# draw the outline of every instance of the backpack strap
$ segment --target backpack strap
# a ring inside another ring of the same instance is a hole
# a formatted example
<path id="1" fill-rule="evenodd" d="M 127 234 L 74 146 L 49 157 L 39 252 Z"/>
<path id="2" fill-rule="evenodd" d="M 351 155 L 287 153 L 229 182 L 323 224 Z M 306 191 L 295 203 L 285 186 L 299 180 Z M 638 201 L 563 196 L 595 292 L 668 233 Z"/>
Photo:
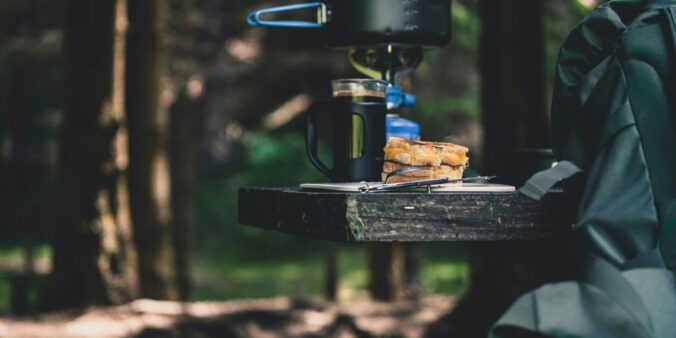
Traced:
<path id="1" fill-rule="evenodd" d="M 658 214 L 662 224 L 661 243 L 661 252 L 665 261 L 665 265 L 673 272 L 676 278 L 676 199 L 669 199 L 671 200 L 661 201 L 657 206 Z"/>
<path id="2" fill-rule="evenodd" d="M 645 332 L 645 337 L 655 337 L 655 332 L 652 321 L 650 317 L 650 313 L 647 309 L 645 304 L 634 288 L 627 280 L 620 269 L 614 266 L 602 258 L 594 255 L 589 255 L 582 266 L 581 272 L 580 281 L 594 286 L 602 290 L 623 307 L 625 311 L 632 315 Z"/>
<path id="3" fill-rule="evenodd" d="M 569 178 L 583 171 L 572 162 L 568 161 L 562 161 L 551 168 L 534 174 L 518 191 L 528 197 L 534 200 L 539 201 L 558 182 Z"/>
<path id="4" fill-rule="evenodd" d="M 672 48 L 674 48 L 674 52 L 676 52 L 676 8 L 673 6 L 668 6 L 663 8 L 666 15 L 667 19 L 669 23 L 669 30 L 671 34 L 670 34 L 672 41 Z"/>
<path id="5" fill-rule="evenodd" d="M 668 33 L 667 33 L 671 39 L 671 43 L 672 51 L 676 57 L 676 6 L 666 6 L 663 10 L 667 18 L 668 24 L 668 30 L 667 28 Z M 676 119 L 674 119 L 674 128 L 676 128 Z M 672 95 L 676 94 L 676 93 L 671 93 Z M 676 76 L 676 74 L 673 75 Z"/>

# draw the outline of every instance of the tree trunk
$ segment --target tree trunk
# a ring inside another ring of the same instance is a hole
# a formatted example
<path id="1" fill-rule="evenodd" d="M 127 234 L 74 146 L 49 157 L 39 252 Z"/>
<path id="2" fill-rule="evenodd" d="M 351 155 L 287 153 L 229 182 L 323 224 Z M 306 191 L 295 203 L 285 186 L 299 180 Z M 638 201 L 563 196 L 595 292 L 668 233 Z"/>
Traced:
<path id="1" fill-rule="evenodd" d="M 373 243 L 367 245 L 367 258 L 370 277 L 369 290 L 372 297 L 377 300 L 384 301 L 393 301 L 403 299 L 416 299 L 420 296 L 421 290 L 420 283 L 421 249 L 418 243 Z"/>
<path id="2" fill-rule="evenodd" d="M 173 217 L 174 235 L 175 263 L 177 284 L 180 300 L 185 301 L 190 300 L 191 294 L 190 260 L 192 248 L 192 230 L 194 222 L 194 188 L 197 176 L 196 159 L 200 141 L 198 136 L 201 129 L 200 125 L 204 101 L 196 97 L 191 99 L 186 93 L 186 88 L 182 88 L 177 100 L 170 110 L 170 139 L 169 143 L 171 172 L 171 205 Z"/>
<path id="3" fill-rule="evenodd" d="M 32 241 L 40 236 L 41 211 L 39 201 L 45 191 L 41 189 L 46 183 L 46 167 L 43 162 L 44 154 L 39 138 L 39 113 L 36 108 L 36 95 L 38 83 L 37 67 L 32 60 L 21 60 L 10 67 L 8 82 L 12 84 L 8 89 L 7 102 L 10 109 L 8 128 L 11 144 L 7 190 L 3 192 L 11 195 L 11 206 L 3 217 L 6 222 L 12 237 L 8 238 L 25 242 L 24 247 L 24 253 L 25 263 L 32 258 Z M 29 295 L 33 281 L 33 274 L 31 269 L 24 269 L 23 273 L 13 280 L 10 307 L 12 314 L 19 315 L 24 315 L 28 313 L 30 306 Z"/>
<path id="4" fill-rule="evenodd" d="M 544 2 L 540 0 L 515 0 L 489 1 L 483 0 L 480 6 L 482 24 L 480 64 L 482 81 L 481 86 L 481 102 L 483 123 L 485 130 L 483 172 L 500 174 L 501 160 L 505 151 L 526 147 L 549 148 L 549 129 L 546 105 L 544 66 L 545 51 L 544 42 L 543 7 Z"/>
<path id="5" fill-rule="evenodd" d="M 545 103 L 543 0 L 511 0 L 493 1 L 483 0 L 480 5 L 482 24 L 480 65 L 482 82 L 481 89 L 482 116 L 485 130 L 483 172 L 503 176 L 501 171 L 517 164 L 501 160 L 506 151 L 522 148 L 547 148 L 549 143 L 549 129 Z M 486 337 L 490 328 L 515 299 L 521 294 L 546 282 L 558 281 L 571 276 L 571 244 L 566 240 L 551 241 L 470 243 L 471 288 L 450 314 L 446 315 L 428 329 L 427 336 Z"/>
<path id="6" fill-rule="evenodd" d="M 139 255 L 139 271 L 141 296 L 156 299 L 178 299 L 171 225 L 170 184 L 169 162 L 167 146 L 168 113 L 161 103 L 161 77 L 163 69 L 165 49 L 163 45 L 164 14 L 166 4 L 164 0 L 128 1 L 129 32 L 127 37 L 126 72 L 126 106 L 129 129 L 129 173 L 131 212 L 134 228 L 134 238 Z"/>
<path id="7" fill-rule="evenodd" d="M 405 273 L 404 280 L 405 285 L 404 294 L 405 298 L 410 299 L 418 299 L 422 293 L 422 289 L 420 273 L 422 268 L 423 254 L 421 243 L 406 242 L 401 244 L 404 246 L 404 269 Z"/>
<path id="8" fill-rule="evenodd" d="M 53 271 L 45 287 L 43 307 L 50 309 L 84 306 L 94 304 L 120 304 L 136 298 L 138 294 L 136 254 L 133 248 L 126 178 L 127 155 L 123 89 L 124 81 L 124 25 L 126 16 L 124 1 L 106 0 L 68 0 L 65 7 L 64 54 L 65 63 L 64 86 L 64 119 L 59 140 L 60 152 L 57 167 L 57 178 L 53 236 Z"/>
<path id="9" fill-rule="evenodd" d="M 372 298 L 377 300 L 386 301 L 391 300 L 393 297 L 392 284 L 389 278 L 390 274 L 391 258 L 391 252 L 390 248 L 391 244 L 387 243 L 369 243 L 366 248 L 367 260 L 369 272 L 369 291 Z"/>
<path id="10" fill-rule="evenodd" d="M 33 286 L 35 275 L 35 271 L 34 267 L 35 263 L 34 256 L 34 246 L 31 240 L 27 240 L 23 247 L 23 266 L 21 274 L 13 281 L 11 298 L 10 301 L 10 310 L 13 315 L 24 315 L 29 314 L 31 310 L 30 293 Z"/>
<path id="11" fill-rule="evenodd" d="M 325 286 L 324 291 L 326 300 L 331 301 L 336 301 L 337 297 L 339 274 L 339 257 L 337 248 L 331 248 L 327 254 L 325 262 L 325 278 L 324 282 Z"/>

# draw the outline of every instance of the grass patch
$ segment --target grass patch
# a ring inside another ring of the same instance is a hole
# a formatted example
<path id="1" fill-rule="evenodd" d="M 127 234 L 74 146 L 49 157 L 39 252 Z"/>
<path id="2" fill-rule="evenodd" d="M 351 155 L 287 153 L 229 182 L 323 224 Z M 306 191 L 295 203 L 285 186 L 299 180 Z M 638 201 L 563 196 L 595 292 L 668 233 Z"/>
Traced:
<path id="1" fill-rule="evenodd" d="M 10 279 L 3 277 L 5 276 L 0 276 L 0 313 L 4 313 L 8 312 L 10 306 L 11 298 L 11 283 Z"/>
<path id="2" fill-rule="evenodd" d="M 272 255 L 264 258 L 259 255 L 250 256 L 245 253 L 216 256 L 196 256 L 193 274 L 196 300 L 219 300 L 261 298 L 281 296 L 310 299 L 323 297 L 325 259 L 331 246 L 336 247 L 339 252 L 339 298 L 344 299 L 361 299 L 367 297 L 368 273 L 363 245 L 339 245 L 330 242 L 327 247 L 306 252 L 302 254 Z M 469 280 L 469 270 L 464 258 L 464 252 L 461 246 L 425 244 L 423 268 L 421 272 L 422 287 L 425 294 L 436 294 L 459 295 L 466 290 Z"/>
<path id="3" fill-rule="evenodd" d="M 30 280 L 19 281 L 18 279 L 22 276 L 23 270 L 23 264 L 24 246 L 21 244 L 6 242 L 0 244 L 0 313 L 6 313 L 10 311 L 13 285 L 18 282 L 25 283 L 29 283 L 29 296 L 30 302 L 34 303 L 37 299 L 40 286 L 44 277 L 43 272 L 48 269 L 52 258 L 52 254 L 50 246 L 42 242 L 35 242 L 31 244 L 34 245 L 34 262 L 37 272 Z"/>
<path id="4" fill-rule="evenodd" d="M 306 259 L 265 259 L 252 262 L 242 262 L 232 257 L 226 257 L 216 260 L 205 258 L 196 258 L 193 274 L 195 286 L 194 299 L 199 300 L 223 300 L 243 298 L 263 298 L 284 295 L 295 297 L 315 296 L 320 294 L 323 269 L 322 261 L 310 257 Z"/>

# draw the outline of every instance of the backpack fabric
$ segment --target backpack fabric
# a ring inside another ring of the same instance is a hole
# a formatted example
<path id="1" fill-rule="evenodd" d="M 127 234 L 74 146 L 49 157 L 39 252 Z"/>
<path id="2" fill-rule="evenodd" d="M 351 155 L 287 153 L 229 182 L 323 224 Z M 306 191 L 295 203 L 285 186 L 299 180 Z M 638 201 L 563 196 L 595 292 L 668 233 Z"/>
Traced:
<path id="1" fill-rule="evenodd" d="M 559 55 L 552 108 L 552 146 L 557 159 L 567 166 L 581 168 L 577 186 L 566 186 L 566 193 L 575 195 L 579 203 L 573 230 L 581 258 L 578 280 L 546 285 L 520 297 L 492 328 L 489 336 L 493 338 L 524 337 L 611 337 L 676 338 L 676 169 L 676 1 L 646 1 L 614 0 L 600 5 L 575 28 L 562 47 Z M 536 175 L 521 191 L 536 199 L 565 171 L 573 175 L 577 170 L 561 170 Z"/>

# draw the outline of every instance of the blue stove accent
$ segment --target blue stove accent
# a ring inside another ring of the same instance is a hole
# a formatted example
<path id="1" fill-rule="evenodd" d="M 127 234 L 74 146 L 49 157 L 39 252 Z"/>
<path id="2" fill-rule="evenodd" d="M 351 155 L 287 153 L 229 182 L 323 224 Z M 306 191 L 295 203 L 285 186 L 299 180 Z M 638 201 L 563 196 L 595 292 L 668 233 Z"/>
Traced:
<path id="1" fill-rule="evenodd" d="M 418 123 L 402 118 L 395 114 L 388 114 L 386 120 L 386 139 L 392 136 L 398 137 L 411 140 L 420 140 L 420 126 Z"/>
<path id="2" fill-rule="evenodd" d="M 387 104 L 389 110 L 395 110 L 400 107 L 404 107 L 409 108 L 414 106 L 416 102 L 416 97 L 412 94 L 403 92 L 400 86 L 388 86 L 386 89 L 386 97 L 385 97 Z"/>

